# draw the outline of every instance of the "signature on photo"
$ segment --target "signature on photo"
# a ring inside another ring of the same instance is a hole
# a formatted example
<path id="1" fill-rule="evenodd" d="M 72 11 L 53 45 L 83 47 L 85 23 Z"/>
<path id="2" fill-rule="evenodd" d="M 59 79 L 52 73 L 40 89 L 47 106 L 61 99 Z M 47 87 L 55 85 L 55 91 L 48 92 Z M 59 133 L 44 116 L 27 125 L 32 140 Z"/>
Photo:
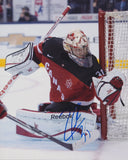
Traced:
<path id="1" fill-rule="evenodd" d="M 84 117 L 85 118 L 81 118 L 81 113 L 79 112 L 72 112 L 74 113 L 69 112 L 68 118 L 67 118 L 65 126 L 64 139 L 64 141 L 67 141 L 72 139 L 73 141 L 73 137 L 76 132 L 79 132 L 81 136 L 81 139 L 84 135 L 85 141 L 86 143 L 86 137 L 88 134 L 90 139 L 91 135 L 89 131 L 87 129 L 85 133 L 84 128 L 84 126 L 86 118 Z M 69 131 L 67 136 L 67 132 L 69 124 L 72 126 L 70 126 L 71 130 L 69 135 Z M 61 115 L 63 114 L 62 112 Z"/>

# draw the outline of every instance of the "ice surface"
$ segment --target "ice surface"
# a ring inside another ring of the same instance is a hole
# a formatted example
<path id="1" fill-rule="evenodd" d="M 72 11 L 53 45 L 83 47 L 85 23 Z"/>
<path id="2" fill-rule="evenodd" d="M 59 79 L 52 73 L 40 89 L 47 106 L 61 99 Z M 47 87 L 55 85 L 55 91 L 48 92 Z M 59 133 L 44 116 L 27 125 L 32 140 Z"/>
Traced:
<path id="1" fill-rule="evenodd" d="M 112 160 L 114 159 L 119 160 L 123 157 L 123 160 L 127 160 L 128 154 L 128 141 L 102 141 L 98 140 L 91 144 L 85 145 L 77 151 L 70 151 L 50 141 L 46 141 L 39 139 L 33 139 L 20 136 L 15 134 L 15 123 L 7 118 L 3 118 L 5 119 L 0 120 L 0 160 L 79 160 Z M 49 79 L 47 74 L 43 67 L 36 71 L 36 72 L 29 76 L 23 76 L 21 75 L 3 98 L 2 100 L 8 109 L 8 113 L 15 116 L 17 109 L 22 108 L 37 110 L 37 105 L 40 103 L 49 101 Z M 10 78 L 12 76 L 5 72 L 3 68 L 0 68 L 0 88 L 2 89 Z"/>

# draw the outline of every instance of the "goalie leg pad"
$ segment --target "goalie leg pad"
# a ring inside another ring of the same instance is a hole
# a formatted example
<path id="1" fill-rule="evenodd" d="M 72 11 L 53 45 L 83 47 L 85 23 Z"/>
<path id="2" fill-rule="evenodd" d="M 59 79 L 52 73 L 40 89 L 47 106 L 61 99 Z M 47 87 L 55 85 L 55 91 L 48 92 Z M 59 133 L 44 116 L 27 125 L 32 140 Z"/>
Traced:
<path id="1" fill-rule="evenodd" d="M 24 121 L 29 124 L 40 129 L 49 134 L 54 136 L 59 139 L 63 140 L 68 139 L 72 140 L 76 140 L 81 138 L 81 134 L 87 130 L 92 131 L 96 129 L 96 114 L 89 113 L 83 112 L 63 112 L 65 113 L 57 112 L 45 112 L 47 113 L 35 111 L 23 109 L 21 110 L 17 110 L 16 117 L 23 121 Z M 30 131 L 24 128 L 18 127 L 17 128 L 17 134 L 35 138 L 43 138 L 38 136 L 32 133 L 30 133 Z"/>

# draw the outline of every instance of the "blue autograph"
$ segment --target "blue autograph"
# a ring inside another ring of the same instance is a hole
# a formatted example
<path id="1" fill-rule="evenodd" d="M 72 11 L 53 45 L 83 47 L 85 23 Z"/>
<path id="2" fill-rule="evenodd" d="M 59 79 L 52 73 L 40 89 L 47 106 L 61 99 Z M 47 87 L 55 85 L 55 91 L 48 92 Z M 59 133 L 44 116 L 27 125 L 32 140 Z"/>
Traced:
<path id="1" fill-rule="evenodd" d="M 65 128 L 64 137 L 64 141 L 67 141 L 71 139 L 73 140 L 73 136 L 77 131 L 78 129 L 81 130 L 81 139 L 84 135 L 85 141 L 86 143 L 86 135 L 83 131 L 83 127 L 84 129 L 83 124 L 83 123 L 86 119 L 87 118 L 82 118 L 81 122 L 79 119 L 81 118 L 81 113 L 77 112 L 73 112 L 73 113 L 72 115 L 69 111 L 68 119 L 67 117 Z M 68 126 L 69 123 L 70 125 L 69 120 L 70 118 L 71 122 L 71 133 L 68 137 L 66 133 Z M 88 134 L 90 139 L 91 135 L 90 132 L 87 130 L 86 131 Z M 80 121 L 78 124 L 78 119 Z M 63 114 L 62 112 L 60 116 Z"/>

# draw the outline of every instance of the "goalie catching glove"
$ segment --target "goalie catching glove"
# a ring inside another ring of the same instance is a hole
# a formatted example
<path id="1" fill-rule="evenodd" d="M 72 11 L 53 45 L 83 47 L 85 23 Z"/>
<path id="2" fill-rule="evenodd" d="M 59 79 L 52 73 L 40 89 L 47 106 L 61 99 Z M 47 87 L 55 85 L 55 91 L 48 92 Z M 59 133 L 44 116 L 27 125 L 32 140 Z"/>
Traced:
<path id="1" fill-rule="evenodd" d="M 115 69 L 113 69 L 113 70 L 109 72 L 107 76 L 105 76 L 101 79 L 93 78 L 94 86 L 95 84 L 96 94 L 98 99 L 103 102 L 104 105 L 112 105 L 117 102 L 120 96 L 122 88 L 125 83 L 125 78 L 124 74 L 120 72 Z"/>
<path id="2" fill-rule="evenodd" d="M 1 119 L 7 116 L 7 110 L 5 106 L 0 99 L 0 119 Z"/>
<path id="3" fill-rule="evenodd" d="M 21 73 L 24 75 L 27 75 L 32 73 L 38 69 L 39 68 L 38 64 L 36 64 L 33 60 L 33 43 L 28 43 L 28 44 L 25 48 L 10 54 L 6 56 L 5 72 L 6 71 L 7 71 L 13 75 L 15 75 Z"/>

